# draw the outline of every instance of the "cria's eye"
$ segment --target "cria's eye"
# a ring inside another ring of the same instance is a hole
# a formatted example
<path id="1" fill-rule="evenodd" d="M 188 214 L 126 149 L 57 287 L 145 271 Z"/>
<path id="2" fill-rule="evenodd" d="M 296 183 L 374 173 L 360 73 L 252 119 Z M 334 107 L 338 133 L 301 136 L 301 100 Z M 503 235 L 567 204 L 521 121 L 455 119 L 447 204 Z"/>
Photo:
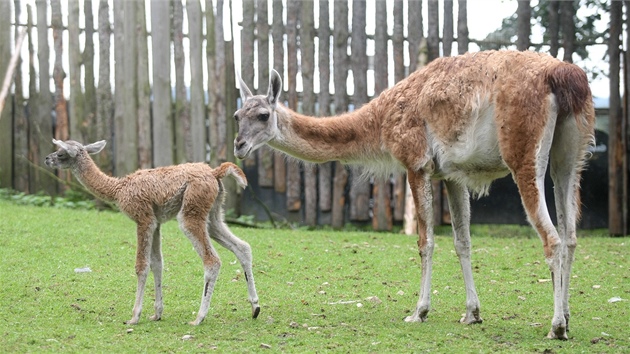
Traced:
<path id="1" fill-rule="evenodd" d="M 258 119 L 263 122 L 268 120 L 270 115 L 268 114 L 270 113 L 262 113 L 264 114 L 259 114 Z"/>

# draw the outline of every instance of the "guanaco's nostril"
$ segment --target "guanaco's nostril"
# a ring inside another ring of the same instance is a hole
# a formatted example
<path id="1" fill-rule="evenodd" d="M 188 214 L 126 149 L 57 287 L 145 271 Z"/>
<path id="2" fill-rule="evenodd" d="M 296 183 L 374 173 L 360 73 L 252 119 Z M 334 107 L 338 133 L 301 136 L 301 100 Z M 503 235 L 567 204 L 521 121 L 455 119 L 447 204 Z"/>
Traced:
<path id="1" fill-rule="evenodd" d="M 246 143 L 246 141 L 239 136 L 235 139 L 235 145 L 237 149 L 241 149 Z"/>

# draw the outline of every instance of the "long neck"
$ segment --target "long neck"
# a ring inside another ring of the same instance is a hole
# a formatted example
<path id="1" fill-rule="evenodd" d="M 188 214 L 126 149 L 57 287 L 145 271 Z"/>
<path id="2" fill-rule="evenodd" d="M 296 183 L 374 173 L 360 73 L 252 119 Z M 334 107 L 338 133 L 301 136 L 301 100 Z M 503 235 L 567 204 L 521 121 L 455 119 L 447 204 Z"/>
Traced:
<path id="1" fill-rule="evenodd" d="M 86 155 L 81 158 L 77 159 L 76 164 L 72 167 L 72 171 L 75 176 L 92 194 L 101 199 L 108 201 L 116 201 L 116 192 L 118 189 L 119 183 L 119 179 L 107 175 L 100 170 L 86 152 L 80 152 Z"/>
<path id="2" fill-rule="evenodd" d="M 332 117 L 319 118 L 302 115 L 280 105 L 276 108 L 279 133 L 277 137 L 269 142 L 271 146 L 299 159 L 318 163 L 337 160 L 347 163 L 360 162 L 379 154 L 380 148 L 380 121 L 369 104 L 355 111 Z"/>

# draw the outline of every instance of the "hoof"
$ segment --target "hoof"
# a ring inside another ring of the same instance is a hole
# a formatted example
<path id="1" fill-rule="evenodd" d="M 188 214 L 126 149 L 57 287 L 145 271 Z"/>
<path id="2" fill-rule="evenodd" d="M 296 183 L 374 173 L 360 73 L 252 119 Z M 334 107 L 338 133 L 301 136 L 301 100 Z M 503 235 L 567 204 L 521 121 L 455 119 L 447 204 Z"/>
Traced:
<path id="1" fill-rule="evenodd" d="M 260 308 L 261 307 L 257 306 L 256 307 L 252 309 L 252 318 L 255 319 L 257 318 L 260 312 Z"/>
<path id="2" fill-rule="evenodd" d="M 559 327 L 555 329 L 552 328 L 549 333 L 548 332 L 547 338 L 552 339 L 564 340 L 568 340 L 568 337 L 566 333 L 566 327 Z"/>
<path id="3" fill-rule="evenodd" d="M 135 320 L 131 319 L 133 320 L 124 321 L 124 324 L 129 325 L 136 325 L 138 322 L 138 320 Z"/>
<path id="4" fill-rule="evenodd" d="M 152 321 L 157 321 L 161 320 L 161 316 L 155 315 L 153 315 L 148 318 Z"/>
<path id="5" fill-rule="evenodd" d="M 409 323 L 416 322 L 426 322 L 427 319 L 426 316 L 422 317 L 414 315 L 410 316 L 408 316 L 404 318 L 404 321 Z"/>
<path id="6" fill-rule="evenodd" d="M 479 314 L 478 310 L 469 314 L 465 314 L 460 320 L 460 323 L 467 324 L 475 324 L 482 323 L 483 321 Z"/>

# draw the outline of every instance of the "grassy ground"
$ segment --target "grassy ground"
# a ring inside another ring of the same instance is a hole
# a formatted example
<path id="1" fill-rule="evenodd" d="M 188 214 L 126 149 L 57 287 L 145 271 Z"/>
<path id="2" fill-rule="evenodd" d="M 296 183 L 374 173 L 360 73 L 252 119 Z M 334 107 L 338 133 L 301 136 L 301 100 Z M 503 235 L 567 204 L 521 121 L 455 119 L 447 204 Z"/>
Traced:
<path id="1" fill-rule="evenodd" d="M 630 270 L 628 238 L 609 238 L 602 232 L 582 233 L 576 255 L 571 290 L 572 323 L 569 342 L 546 340 L 552 314 L 552 286 L 549 277 L 540 242 L 530 228 L 511 226 L 479 226 L 473 228 L 473 262 L 484 324 L 468 326 L 457 323 L 464 310 L 465 290 L 448 228 L 439 228 L 434 259 L 432 310 L 426 323 L 405 323 L 401 320 L 416 306 L 420 269 L 415 237 L 387 233 L 248 229 L 232 227 L 233 232 L 253 245 L 254 269 L 262 310 L 258 319 L 252 321 L 245 282 L 235 256 L 218 246 L 223 262 L 208 318 L 197 328 L 188 325 L 199 305 L 202 285 L 202 266 L 192 247 L 172 221 L 163 228 L 165 267 L 163 321 L 151 322 L 153 291 L 150 278 L 141 323 L 131 327 L 122 323 L 131 316 L 136 283 L 134 271 L 135 247 L 134 224 L 118 213 L 19 206 L 0 200 L 0 347 L 3 352 L 258 352 L 266 350 L 284 352 L 504 352 L 587 353 L 630 352 Z M 76 268 L 90 267 L 91 272 L 77 274 Z M 626 300 L 610 303 L 615 296 Z"/>

